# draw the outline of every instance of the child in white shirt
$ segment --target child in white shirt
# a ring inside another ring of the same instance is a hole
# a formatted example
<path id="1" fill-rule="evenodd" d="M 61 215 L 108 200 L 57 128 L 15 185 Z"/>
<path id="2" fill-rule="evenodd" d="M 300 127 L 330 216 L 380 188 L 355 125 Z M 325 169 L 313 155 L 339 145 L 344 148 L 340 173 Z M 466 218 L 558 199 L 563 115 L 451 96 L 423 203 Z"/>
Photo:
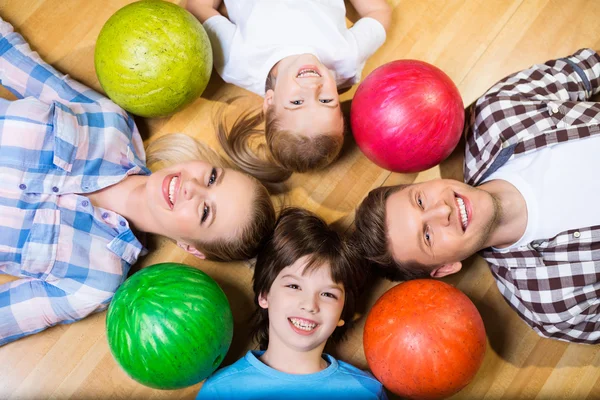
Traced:
<path id="1" fill-rule="evenodd" d="M 350 29 L 346 28 L 344 0 L 225 0 L 228 18 L 216 11 L 222 0 L 188 0 L 187 7 L 202 23 L 210 38 L 213 49 L 215 69 L 224 80 L 265 97 L 261 113 L 247 113 L 238 119 L 228 134 L 222 122 L 219 131 L 219 139 L 226 152 L 241 168 L 266 182 L 279 182 L 288 178 L 292 172 L 303 172 L 325 167 L 335 159 L 342 147 L 345 128 L 339 101 L 338 90 L 350 87 L 359 81 L 365 61 L 384 43 L 390 20 L 390 9 L 385 0 L 350 0 L 361 17 Z M 248 146 L 248 137 L 259 132 L 256 127 L 264 121 L 269 160 L 260 159 Z"/>

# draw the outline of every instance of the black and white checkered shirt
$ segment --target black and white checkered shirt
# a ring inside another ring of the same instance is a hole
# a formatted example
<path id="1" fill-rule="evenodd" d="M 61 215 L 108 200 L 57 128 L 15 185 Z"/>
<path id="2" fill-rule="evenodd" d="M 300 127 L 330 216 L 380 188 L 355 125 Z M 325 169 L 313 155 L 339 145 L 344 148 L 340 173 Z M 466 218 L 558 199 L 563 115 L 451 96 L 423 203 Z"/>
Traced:
<path id="1" fill-rule="evenodd" d="M 591 96 L 600 92 L 600 56 L 590 49 L 583 49 L 569 57 L 550 61 L 509 76 L 495 85 L 471 106 L 467 113 L 464 180 L 475 187 L 504 164 L 511 156 L 519 157 L 542 148 L 570 140 L 581 140 L 600 133 L 600 103 L 587 101 Z M 573 228 L 547 240 L 537 240 L 508 253 L 495 252 L 490 247 L 480 253 L 489 264 L 500 291 L 506 300 L 529 325 L 542 336 L 573 342 L 600 343 L 600 226 Z"/>

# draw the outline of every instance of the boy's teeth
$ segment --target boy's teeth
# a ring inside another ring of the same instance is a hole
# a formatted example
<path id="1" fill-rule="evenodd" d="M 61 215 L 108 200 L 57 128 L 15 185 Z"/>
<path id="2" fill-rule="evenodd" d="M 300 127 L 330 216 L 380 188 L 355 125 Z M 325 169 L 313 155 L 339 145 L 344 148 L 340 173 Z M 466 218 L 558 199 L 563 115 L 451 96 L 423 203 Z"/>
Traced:
<path id="1" fill-rule="evenodd" d="M 458 204 L 463 228 L 466 228 L 467 226 L 468 221 L 467 217 L 466 208 L 462 199 L 458 197 L 456 197 L 457 204 Z"/>
<path id="2" fill-rule="evenodd" d="M 310 323 L 303 320 L 298 319 L 294 318 L 290 318 L 290 320 L 294 326 L 302 330 L 309 331 L 313 330 L 317 325 L 316 323 Z"/>
<path id="3" fill-rule="evenodd" d="M 174 193 L 176 184 L 178 180 L 178 177 L 173 177 L 170 182 L 169 187 L 169 191 L 168 193 L 169 199 L 172 205 L 174 205 Z"/>

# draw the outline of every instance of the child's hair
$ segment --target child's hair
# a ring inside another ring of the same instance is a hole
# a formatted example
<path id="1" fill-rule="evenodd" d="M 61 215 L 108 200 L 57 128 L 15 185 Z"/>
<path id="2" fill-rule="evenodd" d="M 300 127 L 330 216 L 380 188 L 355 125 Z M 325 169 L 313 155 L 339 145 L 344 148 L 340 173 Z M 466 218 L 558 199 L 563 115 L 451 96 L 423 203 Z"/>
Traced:
<path id="1" fill-rule="evenodd" d="M 252 317 L 252 335 L 258 343 L 261 350 L 266 350 L 269 338 L 269 325 L 268 310 L 260 307 L 258 303 L 259 296 L 268 294 L 274 281 L 281 271 L 303 257 L 308 256 L 305 272 L 328 265 L 330 269 L 332 280 L 343 285 L 345 293 L 345 301 L 341 316 L 345 323 L 342 327 L 337 327 L 330 338 L 334 342 L 341 339 L 352 323 L 363 276 L 362 272 L 346 255 L 346 246 L 339 234 L 328 227 L 324 221 L 309 211 L 298 208 L 287 208 L 281 214 L 277 222 L 273 233 L 264 241 L 256 261 L 253 282 L 254 298 L 256 309 Z"/>
<path id="2" fill-rule="evenodd" d="M 283 182 L 290 177 L 293 172 L 305 172 L 324 168 L 336 159 L 343 146 L 343 136 L 332 132 L 321 132 L 317 134 L 302 132 L 297 132 L 281 127 L 278 121 L 274 106 L 270 106 L 265 113 L 261 111 L 247 111 L 237 118 L 228 132 L 223 114 L 219 113 L 217 117 L 217 135 L 220 143 L 225 152 L 241 170 L 264 182 L 273 183 Z M 252 137 L 258 135 L 264 135 L 268 150 L 263 158 L 252 150 L 250 142 Z M 270 73 L 266 85 L 266 90 L 273 89 L 275 80 Z M 258 128 L 264 121 L 264 130 Z M 345 121 L 342 129 L 345 131 Z"/>
<path id="3" fill-rule="evenodd" d="M 233 238 L 227 241 L 223 240 L 212 242 L 205 242 L 199 241 L 193 244 L 203 252 L 209 260 L 226 261 L 249 259 L 256 255 L 261 240 L 271 232 L 275 223 L 276 215 L 267 189 L 258 181 L 254 177 L 249 177 L 255 182 L 254 193 L 248 194 L 254 197 L 252 213 L 249 223 Z M 184 134 L 170 134 L 161 137 L 153 141 L 146 146 L 147 156 L 147 164 L 150 169 L 155 170 L 178 163 L 196 160 L 205 161 L 215 166 L 225 168 L 232 168 L 231 164 L 202 142 Z"/>

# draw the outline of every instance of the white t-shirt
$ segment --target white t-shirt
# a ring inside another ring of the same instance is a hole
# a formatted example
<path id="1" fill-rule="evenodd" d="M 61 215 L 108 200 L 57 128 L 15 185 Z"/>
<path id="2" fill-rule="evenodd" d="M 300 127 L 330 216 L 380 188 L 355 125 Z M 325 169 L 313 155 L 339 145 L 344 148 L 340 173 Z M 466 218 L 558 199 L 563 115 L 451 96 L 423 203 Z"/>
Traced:
<path id="1" fill-rule="evenodd" d="M 384 42 L 386 37 L 385 28 L 373 18 L 363 18 L 356 22 L 350 29 L 346 28 L 344 0 L 225 0 L 229 19 L 222 16 L 214 16 L 205 21 L 203 25 L 209 36 L 213 50 L 215 68 L 223 80 L 264 96 L 266 79 L 272 67 L 280 60 L 291 55 L 310 53 L 314 55 L 328 68 L 334 72 L 338 88 L 348 87 L 358 82 L 365 62 Z"/>
<path id="2" fill-rule="evenodd" d="M 523 236 L 514 244 L 506 248 L 493 249 L 503 253 L 527 244 L 535 240 L 549 239 L 566 230 L 592 226 L 600 224 L 600 136 L 596 135 L 589 138 L 570 141 L 549 146 L 518 158 L 512 158 L 489 177 L 485 182 L 497 179 L 502 179 L 509 182 L 519 190 L 526 202 L 528 217 L 527 225 Z"/>

